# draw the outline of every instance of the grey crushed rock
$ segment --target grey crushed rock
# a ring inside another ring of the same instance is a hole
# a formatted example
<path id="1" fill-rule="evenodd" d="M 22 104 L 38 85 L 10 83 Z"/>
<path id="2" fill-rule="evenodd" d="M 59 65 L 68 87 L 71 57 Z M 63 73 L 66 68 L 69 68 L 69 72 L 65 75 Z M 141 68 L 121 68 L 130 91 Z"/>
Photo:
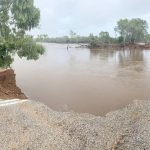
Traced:
<path id="1" fill-rule="evenodd" d="M 134 101 L 134 103 L 120 110 L 115 111 L 108 114 L 104 117 L 100 117 L 87 114 L 80 114 L 72 112 L 57 112 L 50 109 L 48 107 L 41 103 L 29 100 L 23 103 L 12 105 L 0 107 L 0 150 L 150 150 L 150 101 Z"/>

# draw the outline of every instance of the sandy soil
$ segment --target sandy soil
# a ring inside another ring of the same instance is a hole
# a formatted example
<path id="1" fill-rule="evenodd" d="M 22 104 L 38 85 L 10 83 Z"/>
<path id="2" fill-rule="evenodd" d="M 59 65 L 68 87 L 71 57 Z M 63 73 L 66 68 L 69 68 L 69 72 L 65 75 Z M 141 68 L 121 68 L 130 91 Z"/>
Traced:
<path id="1" fill-rule="evenodd" d="M 13 70 L 11 69 L 7 69 L 9 70 L 0 70 L 0 98 L 3 99 L 14 99 L 12 98 L 26 99 L 26 97 L 21 91 L 19 87 L 17 87 L 15 78 L 15 74 Z"/>

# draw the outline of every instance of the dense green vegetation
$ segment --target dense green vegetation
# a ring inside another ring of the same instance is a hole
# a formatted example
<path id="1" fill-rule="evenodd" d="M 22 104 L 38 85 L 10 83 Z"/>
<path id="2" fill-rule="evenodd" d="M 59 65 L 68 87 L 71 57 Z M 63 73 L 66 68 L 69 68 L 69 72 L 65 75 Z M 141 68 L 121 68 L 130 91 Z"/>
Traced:
<path id="1" fill-rule="evenodd" d="M 140 42 L 145 42 L 146 39 L 145 39 L 148 34 L 148 25 L 146 21 L 145 20 L 137 19 L 128 20 L 128 19 L 122 19 L 117 22 L 117 27 L 115 29 L 116 33 L 117 31 L 121 37 L 123 42 L 126 43 L 124 42 L 135 44 L 133 43 Z"/>
<path id="2" fill-rule="evenodd" d="M 134 44 L 140 42 L 149 43 L 150 41 L 150 36 L 148 33 L 148 23 L 144 20 L 138 18 L 134 19 L 130 19 L 132 20 L 126 19 L 122 19 L 118 21 L 116 27 L 114 28 L 115 34 L 116 32 L 116 37 L 111 37 L 109 33 L 105 31 L 100 32 L 99 35 L 95 36 L 96 35 L 91 34 L 88 36 L 81 36 L 72 31 L 71 30 L 69 36 L 59 37 L 53 38 L 49 38 L 48 35 L 38 35 L 38 38 L 37 36 L 36 41 L 41 42 L 60 43 L 88 43 L 91 47 L 95 47 L 100 45 L 119 44 L 123 44 L 121 45 L 128 44 Z"/>
<path id="3" fill-rule="evenodd" d="M 21 57 L 25 57 L 28 59 L 38 59 L 39 55 L 43 54 L 44 53 L 44 49 L 41 45 L 37 44 L 36 43 L 32 36 L 27 35 L 26 32 L 31 30 L 31 29 L 36 27 L 39 25 L 40 13 L 39 9 L 34 6 L 34 0 L 0 0 L 0 67 L 3 67 L 7 68 L 13 61 L 13 55 L 17 54 Z"/>

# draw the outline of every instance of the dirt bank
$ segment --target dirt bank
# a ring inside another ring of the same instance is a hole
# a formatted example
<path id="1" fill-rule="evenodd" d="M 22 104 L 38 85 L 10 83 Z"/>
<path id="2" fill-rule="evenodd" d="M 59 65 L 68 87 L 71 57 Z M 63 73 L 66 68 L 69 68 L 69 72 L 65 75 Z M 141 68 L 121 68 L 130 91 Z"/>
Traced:
<path id="1" fill-rule="evenodd" d="M 101 45 L 98 45 L 94 47 L 91 47 L 89 46 L 90 49 L 98 50 L 99 49 L 105 49 L 116 50 L 131 49 L 146 50 L 150 50 L 150 44 L 144 44 L 146 45 L 140 44 L 124 44 L 126 45 L 120 44 L 105 44 Z"/>
<path id="2" fill-rule="evenodd" d="M 0 98 L 3 99 L 14 99 L 12 98 L 26 99 L 26 96 L 21 92 L 20 88 L 17 87 L 16 83 L 15 74 L 13 70 L 11 69 L 7 69 L 9 70 L 1 70 L 0 73 Z"/>
<path id="3" fill-rule="evenodd" d="M 150 141 L 149 143 L 150 136 L 150 101 L 137 101 L 121 110 L 120 110 L 107 114 L 106 117 L 97 117 L 92 115 L 86 114 L 79 114 L 72 112 L 57 112 L 50 109 L 46 106 L 40 103 L 28 100 L 24 101 L 12 100 L 14 101 L 0 101 L 0 115 L 1 113 L 0 122 L 0 150 L 150 150 Z"/>

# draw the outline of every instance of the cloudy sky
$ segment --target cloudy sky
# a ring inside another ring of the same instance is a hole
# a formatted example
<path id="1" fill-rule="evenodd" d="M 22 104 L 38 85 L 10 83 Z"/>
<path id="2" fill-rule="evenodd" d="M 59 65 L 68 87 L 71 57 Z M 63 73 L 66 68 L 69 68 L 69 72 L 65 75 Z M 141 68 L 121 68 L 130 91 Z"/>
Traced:
<path id="1" fill-rule="evenodd" d="M 101 30 L 107 31 L 111 33 L 111 35 L 115 35 L 113 30 L 115 26 L 117 21 L 121 18 L 134 18 L 136 17 L 146 19 L 150 26 L 150 0 L 35 0 L 35 4 L 41 11 L 41 16 L 40 27 L 37 29 L 30 32 L 34 35 L 41 34 L 47 34 L 54 37 L 68 35 L 70 30 L 72 30 L 78 34 L 83 35 L 87 35 L 90 33 L 98 34 Z"/>

